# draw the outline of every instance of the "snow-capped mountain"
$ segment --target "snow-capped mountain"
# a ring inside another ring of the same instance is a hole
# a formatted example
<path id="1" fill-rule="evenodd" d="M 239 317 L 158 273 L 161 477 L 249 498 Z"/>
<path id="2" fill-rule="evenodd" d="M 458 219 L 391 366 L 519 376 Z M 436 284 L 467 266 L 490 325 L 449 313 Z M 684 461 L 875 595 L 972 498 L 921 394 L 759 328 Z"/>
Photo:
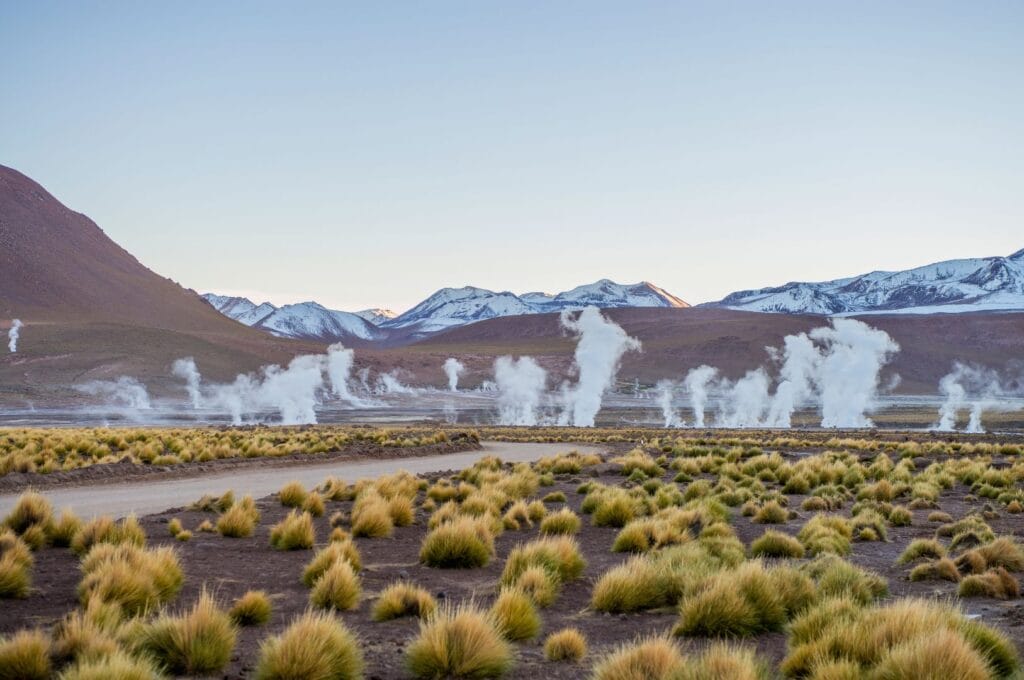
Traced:
<path id="1" fill-rule="evenodd" d="M 838 314 L 895 312 L 904 313 L 921 313 L 1024 310 L 1024 249 L 1009 256 L 951 260 L 903 271 L 891 272 L 878 271 L 859 276 L 817 283 L 793 282 L 778 287 L 736 292 L 710 305 L 740 310 L 783 313 Z"/>
<path id="2" fill-rule="evenodd" d="M 256 304 L 246 298 L 222 296 L 207 292 L 203 297 L 222 313 L 248 325 L 265 330 L 279 336 L 331 341 L 348 339 L 377 340 L 398 332 L 403 336 L 418 337 L 490 318 L 583 309 L 588 306 L 603 308 L 642 307 L 687 307 L 687 303 L 652 284 L 645 282 L 632 285 L 623 285 L 604 279 L 595 283 L 581 286 L 559 294 L 529 293 L 519 296 L 509 292 L 497 292 L 471 286 L 441 289 L 400 316 L 387 309 L 369 309 L 351 313 L 328 309 L 315 302 L 306 302 L 277 308 L 269 303 Z"/>
<path id="3" fill-rule="evenodd" d="M 680 299 L 647 282 L 631 285 L 622 285 L 603 278 L 596 283 L 580 286 L 568 291 L 552 295 L 538 292 L 533 292 L 518 296 L 510 292 L 497 292 L 469 286 L 457 289 L 447 288 L 440 290 L 409 311 L 384 324 L 384 328 L 402 328 L 413 329 L 418 333 L 428 333 L 495 317 L 575 310 L 590 306 L 601 308 L 642 307 L 685 307 L 690 305 Z"/>
<path id="4" fill-rule="evenodd" d="M 379 308 L 373 308 L 352 312 L 356 315 L 364 319 L 377 326 L 379 326 L 395 317 L 399 314 L 389 309 Z"/>
<path id="5" fill-rule="evenodd" d="M 531 293 L 524 295 L 522 299 L 542 311 L 578 310 L 588 306 L 596 306 L 600 308 L 639 307 L 689 307 L 688 303 L 649 282 L 627 285 L 618 284 L 607 279 L 603 279 L 592 284 L 582 285 L 565 292 L 550 296 L 540 293 Z"/>
<path id="6" fill-rule="evenodd" d="M 221 313 L 246 325 L 253 326 L 257 324 L 276 310 L 275 306 L 267 302 L 257 305 L 248 298 L 217 295 L 213 294 L 207 294 L 202 296 Z"/>
<path id="7" fill-rule="evenodd" d="M 444 288 L 438 291 L 408 311 L 385 323 L 384 328 L 409 328 L 420 334 L 432 333 L 449 328 L 500 316 L 510 316 L 535 313 L 536 309 L 511 292 L 495 292 L 470 286 L 459 288 Z"/>
<path id="8" fill-rule="evenodd" d="M 305 302 L 277 307 L 267 302 L 257 305 L 247 298 L 223 296 L 208 293 L 201 296 L 222 313 L 246 325 L 269 332 L 275 336 L 330 341 L 353 339 L 372 340 L 381 337 L 382 333 L 376 325 L 356 314 L 328 309 L 315 302 Z"/>
<path id="9" fill-rule="evenodd" d="M 317 303 L 312 301 L 281 306 L 254 326 L 266 330 L 275 335 L 281 337 L 316 339 L 328 341 L 349 339 L 353 337 L 365 340 L 376 339 L 382 335 L 378 327 L 356 314 L 328 309 Z"/>

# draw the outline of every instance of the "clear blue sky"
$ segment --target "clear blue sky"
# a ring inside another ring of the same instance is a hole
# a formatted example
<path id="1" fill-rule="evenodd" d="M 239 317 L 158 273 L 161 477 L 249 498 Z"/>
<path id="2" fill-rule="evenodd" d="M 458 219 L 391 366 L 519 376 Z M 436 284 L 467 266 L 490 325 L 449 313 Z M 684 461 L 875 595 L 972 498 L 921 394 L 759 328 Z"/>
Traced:
<path id="1" fill-rule="evenodd" d="M 692 302 L 714 300 L 735 289 L 911 266 L 953 257 L 1007 254 L 1024 246 L 1024 2 L 444 2 L 280 3 L 30 2 L 3 0 L 0 4 L 0 161 L 32 176 L 72 208 L 85 213 L 149 267 L 201 291 L 242 292 L 279 303 L 314 298 L 342 310 L 382 305 L 402 310 L 442 286 L 471 284 L 496 289 L 554 291 L 607 276 L 626 284 L 647 278 Z"/>

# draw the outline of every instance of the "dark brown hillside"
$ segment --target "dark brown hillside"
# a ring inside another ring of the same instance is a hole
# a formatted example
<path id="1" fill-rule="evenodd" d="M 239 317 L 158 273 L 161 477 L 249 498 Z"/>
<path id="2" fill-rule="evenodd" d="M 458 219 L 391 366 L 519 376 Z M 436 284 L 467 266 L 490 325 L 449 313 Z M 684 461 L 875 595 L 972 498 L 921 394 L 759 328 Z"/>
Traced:
<path id="1" fill-rule="evenodd" d="M 18 354 L 0 353 L 0 402 L 17 403 L 25 398 L 48 400 L 72 393 L 67 386 L 83 380 L 129 374 L 146 380 L 160 391 L 162 383 L 171 384 L 169 365 L 176 358 L 193 354 L 203 373 L 221 381 L 269 362 L 285 362 L 298 353 L 322 350 L 321 344 L 283 340 L 249 328 L 218 313 L 194 292 L 152 272 L 109 238 L 91 219 L 64 206 L 41 186 L 17 171 L 0 165 L 0 330 L 5 334 L 12 317 L 24 321 Z"/>

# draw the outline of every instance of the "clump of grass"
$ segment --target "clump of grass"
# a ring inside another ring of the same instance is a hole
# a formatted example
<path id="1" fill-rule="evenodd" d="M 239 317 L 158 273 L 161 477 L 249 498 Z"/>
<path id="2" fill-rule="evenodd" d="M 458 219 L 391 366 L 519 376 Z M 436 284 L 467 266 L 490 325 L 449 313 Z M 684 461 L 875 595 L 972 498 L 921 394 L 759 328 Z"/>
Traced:
<path id="1" fill-rule="evenodd" d="M 229 662 L 235 645 L 237 633 L 230 616 L 219 607 L 213 597 L 204 589 L 191 611 L 176 615 L 162 614 L 152 622 L 135 630 L 135 646 L 141 651 L 152 656 L 173 673 L 190 675 L 211 673 L 221 670 Z"/>
<path id="2" fill-rule="evenodd" d="M 947 557 L 917 565 L 910 572 L 909 577 L 911 581 L 942 580 L 957 582 L 961 580 L 961 575 L 955 563 Z"/>
<path id="3" fill-rule="evenodd" d="M 526 593 L 514 588 L 505 588 L 500 592 L 489 613 L 497 624 L 501 632 L 506 639 L 513 641 L 532 639 L 540 632 L 541 620 L 533 601 Z"/>
<path id="4" fill-rule="evenodd" d="M 938 559 L 946 556 L 946 548 L 935 539 L 915 539 L 910 543 L 897 560 L 897 564 L 908 564 L 919 559 L 928 558 L 933 558 Z"/>
<path id="5" fill-rule="evenodd" d="M 352 567 L 354 571 L 359 571 L 361 567 L 361 557 L 355 545 L 350 539 L 332 542 L 318 552 L 306 566 L 303 572 L 302 580 L 305 585 L 310 587 L 335 563 L 341 561 L 347 561 Z"/>
<path id="6" fill-rule="evenodd" d="M 88 552 L 94 545 L 101 544 L 144 546 L 146 539 L 146 534 L 133 514 L 118 523 L 108 516 L 100 516 L 82 525 L 71 541 L 70 547 L 77 554 L 82 555 Z"/>
<path id="7" fill-rule="evenodd" d="M 130 544 L 99 544 L 91 549 L 80 563 L 84 576 L 78 587 L 79 598 L 83 605 L 90 605 L 93 600 L 119 607 L 125 615 L 134 616 L 170 601 L 180 589 L 184 579 L 177 555 L 172 548 L 166 547 L 149 550 Z"/>
<path id="8" fill-rule="evenodd" d="M 570 508 L 563 508 L 558 511 L 547 516 L 541 521 L 540 528 L 541 533 L 547 535 L 570 535 L 578 533 L 581 525 L 580 519 Z"/>
<path id="9" fill-rule="evenodd" d="M 549 572 L 545 567 L 534 565 L 523 570 L 515 580 L 512 585 L 530 597 L 538 607 L 548 607 L 553 603 L 557 595 L 560 584 L 558 576 Z"/>
<path id="10" fill-rule="evenodd" d="M 307 497 L 307 492 L 304 486 L 298 481 L 293 480 L 285 484 L 279 491 L 279 500 L 284 507 L 301 508 Z"/>
<path id="11" fill-rule="evenodd" d="M 51 672 L 51 664 L 49 655 L 50 645 L 48 637 L 40 630 L 22 630 L 7 638 L 0 638 L 0 677 L 4 680 L 49 680 Z"/>
<path id="12" fill-rule="evenodd" d="M 823 515 L 814 515 L 801 529 L 797 537 L 804 545 L 808 553 L 813 556 L 825 553 L 831 553 L 837 555 L 845 555 L 849 553 L 853 530 L 851 523 L 842 517 Z"/>
<path id="13" fill-rule="evenodd" d="M 69 547 L 75 535 L 83 525 L 81 521 L 70 509 L 66 509 L 61 512 L 59 517 L 48 529 L 50 543 L 57 547 Z"/>
<path id="14" fill-rule="evenodd" d="M 710 577 L 698 592 L 685 598 L 680 605 L 680 619 L 673 632 L 678 635 L 698 635 L 744 637 L 767 631 L 780 630 L 792 614 L 800 610 L 812 601 L 815 595 L 813 584 L 808 577 L 793 569 L 785 568 L 767 569 L 757 561 L 742 564 L 737 569 L 720 572 Z"/>
<path id="15" fill-rule="evenodd" d="M 175 539 L 181 542 L 187 542 L 192 538 L 193 534 L 190 530 L 182 530 L 175 535 Z"/>
<path id="16" fill-rule="evenodd" d="M 538 539 L 528 543 L 515 546 L 509 555 L 501 577 L 501 584 L 512 585 L 527 568 L 534 566 L 538 566 L 544 569 L 560 584 L 574 580 L 582 574 L 586 563 L 580 552 L 578 544 L 573 538 L 566 536 L 554 536 Z"/>
<path id="17" fill-rule="evenodd" d="M 392 534 L 394 524 L 387 501 L 373 490 L 362 492 L 356 499 L 352 512 L 352 534 L 357 537 L 365 537 L 369 538 L 386 537 Z"/>
<path id="18" fill-rule="evenodd" d="M 117 648 L 105 653 L 84 657 L 62 672 L 59 676 L 60 680 L 149 680 L 161 677 L 160 673 L 148 659 L 135 656 Z"/>
<path id="19" fill-rule="evenodd" d="M 52 524 L 52 507 L 48 500 L 41 494 L 32 490 L 28 490 L 22 493 L 17 500 L 13 509 L 3 520 L 3 525 L 19 535 L 23 535 L 34 528 L 46 535 L 48 527 Z"/>
<path id="20" fill-rule="evenodd" d="M 446 606 L 441 608 L 420 625 L 419 635 L 406 648 L 406 664 L 409 671 L 417 678 L 445 678 L 449 677 L 476 678 L 499 677 L 512 667 L 513 659 L 511 648 L 505 640 L 492 616 L 470 606 L 463 605 L 457 608 Z"/>
<path id="21" fill-rule="evenodd" d="M 402 495 L 396 495 L 387 501 L 388 512 L 394 525 L 400 527 L 410 526 L 413 522 L 415 517 L 413 502 L 410 498 Z"/>
<path id="22" fill-rule="evenodd" d="M 761 505 L 752 518 L 753 522 L 761 524 L 783 524 L 788 520 L 789 516 L 788 510 L 776 501 L 772 500 Z"/>
<path id="23" fill-rule="evenodd" d="M 588 648 L 585 636 L 576 628 L 564 628 L 548 635 L 544 643 L 544 652 L 546 660 L 554 662 L 580 662 L 586 654 Z"/>
<path id="24" fill-rule="evenodd" d="M 361 594 L 361 582 L 350 562 L 343 559 L 334 562 L 315 582 L 310 593 L 310 603 L 321 608 L 331 608 L 341 611 L 346 611 L 357 607 Z"/>
<path id="25" fill-rule="evenodd" d="M 229 489 L 220 496 L 216 496 L 207 494 L 202 497 L 188 506 L 188 509 L 194 511 L 217 512 L 224 512 L 234 504 L 234 492 Z"/>
<path id="26" fill-rule="evenodd" d="M 779 531 L 769 530 L 751 543 L 750 550 L 751 556 L 758 557 L 791 558 L 798 559 L 804 557 L 805 550 L 801 542 L 792 536 Z"/>
<path id="27" fill-rule="evenodd" d="M 669 545 L 682 543 L 690 538 L 687 531 L 668 519 L 660 517 L 650 517 L 631 520 L 620 531 L 613 542 L 612 551 L 642 553 Z"/>
<path id="28" fill-rule="evenodd" d="M 956 559 L 957 566 L 963 572 L 979 573 L 997 567 L 1001 567 L 1011 571 L 1024 571 L 1024 551 L 1011 536 L 1001 536 L 989 542 L 972 549 L 966 552 Z"/>
<path id="29" fill-rule="evenodd" d="M 592 521 L 595 526 L 621 528 L 636 517 L 639 511 L 637 502 L 626 490 L 618 488 L 610 488 L 599 493 L 597 506 L 593 512 Z"/>
<path id="30" fill-rule="evenodd" d="M 112 654 L 120 650 L 119 641 L 114 637 L 121 622 L 120 612 L 116 610 L 111 614 L 111 607 L 96 601 L 84 610 L 76 610 L 68 614 L 54 627 L 50 655 L 55 663 L 62 666 L 77 659 L 98 657 Z"/>
<path id="31" fill-rule="evenodd" d="M 947 524 L 953 522 L 953 517 L 949 513 L 941 511 L 934 511 L 929 514 L 927 518 L 929 522 Z"/>
<path id="32" fill-rule="evenodd" d="M 279 550 L 296 550 L 312 548 L 315 540 L 315 532 L 311 515 L 292 510 L 282 521 L 272 527 L 270 534 L 270 545 Z"/>
<path id="33" fill-rule="evenodd" d="M 176 537 L 184 528 L 180 519 L 176 517 L 169 519 L 168 526 L 168 532 L 172 537 Z"/>
<path id="34" fill-rule="evenodd" d="M 683 657 L 676 645 L 670 639 L 662 637 L 652 637 L 634 643 L 621 646 L 601 659 L 595 666 L 592 673 L 592 680 L 629 680 L 642 678 L 646 680 L 672 680 L 681 672 L 684 662 Z"/>
<path id="35" fill-rule="evenodd" d="M 320 517 L 324 515 L 326 508 L 322 496 L 315 490 L 308 493 L 301 505 L 301 509 L 315 517 Z"/>
<path id="36" fill-rule="evenodd" d="M 552 492 L 545 495 L 542 500 L 545 503 L 565 503 L 567 499 L 564 493 L 560 491 Z"/>
<path id="37" fill-rule="evenodd" d="M 528 511 L 528 507 L 525 501 L 519 500 L 509 506 L 502 518 L 503 527 L 508 530 L 513 531 L 519 531 L 524 525 L 527 527 L 532 527 L 533 523 L 530 519 Z"/>
<path id="38" fill-rule="evenodd" d="M 804 566 L 805 571 L 817 581 L 819 594 L 824 597 L 832 597 L 847 596 L 864 605 L 885 597 L 888 593 L 888 583 L 885 578 L 875 573 L 856 566 L 839 557 L 832 555 L 825 555 Z"/>
<path id="39" fill-rule="evenodd" d="M 214 533 L 216 530 L 215 525 L 208 519 L 202 522 L 196 527 L 196 531 L 202 533 Z"/>
<path id="40" fill-rule="evenodd" d="M 272 605 L 269 597 L 265 591 L 259 590 L 250 590 L 237 599 L 228 613 L 232 621 L 238 626 L 258 626 L 267 623 L 270 619 L 272 612 Z"/>
<path id="41" fill-rule="evenodd" d="M 1014 644 L 999 632 L 976 621 L 967 620 L 957 609 L 933 601 L 905 599 L 880 607 L 846 610 L 840 616 L 822 617 L 818 627 L 800 626 L 801 639 L 795 640 L 791 631 L 790 652 L 781 664 L 781 672 L 790 677 L 820 677 L 819 669 L 839 661 L 852 661 L 858 665 L 863 676 L 882 678 L 922 678 L 937 677 L 984 678 L 1013 676 L 1020 664 Z"/>
<path id="42" fill-rule="evenodd" d="M 958 592 L 959 597 L 988 597 L 1005 600 L 1018 598 L 1020 594 L 1020 584 L 1016 578 L 1002 567 L 997 567 L 982 574 L 971 574 L 963 578 L 959 585 Z"/>
<path id="43" fill-rule="evenodd" d="M 0 532 L 0 598 L 23 598 L 29 595 L 31 588 L 31 571 L 34 559 L 28 546 L 12 531 L 3 528 Z"/>
<path id="44" fill-rule="evenodd" d="M 706 649 L 694 659 L 687 659 L 674 680 L 766 680 L 773 677 L 766 662 L 759 658 L 752 648 L 723 643 L 715 643 Z M 828 680 L 823 677 L 819 680 Z"/>
<path id="45" fill-rule="evenodd" d="M 241 538 L 251 536 L 260 518 L 260 514 L 251 496 L 246 495 L 240 502 L 234 504 L 218 518 L 216 529 L 222 536 L 233 538 Z"/>
<path id="46" fill-rule="evenodd" d="M 407 582 L 400 582 L 388 586 L 379 596 L 372 610 L 372 617 L 374 621 L 385 621 L 408 616 L 426 618 L 433 614 L 437 607 L 436 599 L 425 589 Z"/>
<path id="47" fill-rule="evenodd" d="M 299 678 L 320 678 L 334 680 L 356 680 L 361 678 L 364 665 L 362 653 L 357 638 L 342 622 L 330 613 L 308 612 L 295 620 L 279 635 L 268 639 L 261 646 L 255 677 L 259 680 L 295 680 Z"/>
<path id="48" fill-rule="evenodd" d="M 441 524 L 426 535 L 421 546 L 420 561 L 427 566 L 437 568 L 476 568 L 485 566 L 490 560 L 494 552 L 493 537 L 488 522 L 485 518 L 459 517 L 453 521 Z"/>

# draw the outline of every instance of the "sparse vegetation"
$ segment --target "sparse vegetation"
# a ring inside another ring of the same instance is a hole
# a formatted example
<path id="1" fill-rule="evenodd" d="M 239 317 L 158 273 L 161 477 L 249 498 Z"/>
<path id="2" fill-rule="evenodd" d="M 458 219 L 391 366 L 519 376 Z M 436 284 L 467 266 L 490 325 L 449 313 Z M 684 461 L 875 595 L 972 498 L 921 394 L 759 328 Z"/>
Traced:
<path id="1" fill-rule="evenodd" d="M 451 607 L 446 605 L 438 610 L 421 625 L 419 634 L 406 648 L 406 663 L 410 672 L 417 678 L 485 678 L 502 676 L 511 668 L 513 661 L 512 651 L 492 616 L 470 606 Z"/>
<path id="2" fill-rule="evenodd" d="M 364 664 L 362 652 L 357 638 L 339 619 L 328 613 L 308 612 L 295 620 L 279 635 L 266 640 L 261 647 L 255 677 L 259 680 L 295 680 L 299 678 L 322 678 L 330 680 L 356 680 L 361 677 Z"/>

